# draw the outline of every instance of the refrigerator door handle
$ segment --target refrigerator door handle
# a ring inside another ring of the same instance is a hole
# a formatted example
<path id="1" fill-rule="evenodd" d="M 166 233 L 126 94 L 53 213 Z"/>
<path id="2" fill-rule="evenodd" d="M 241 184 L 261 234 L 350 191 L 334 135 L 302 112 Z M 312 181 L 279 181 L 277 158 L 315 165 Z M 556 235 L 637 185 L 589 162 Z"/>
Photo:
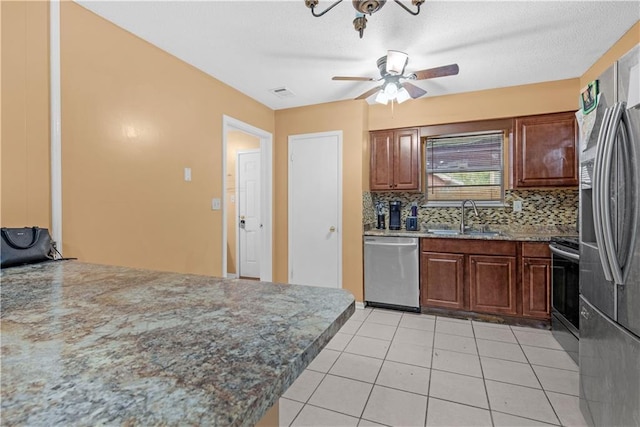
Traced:
<path id="1" fill-rule="evenodd" d="M 594 162 L 594 166 L 592 184 L 593 191 L 592 210 L 594 217 L 594 228 L 595 236 L 604 276 L 607 281 L 612 281 L 612 275 L 606 253 L 602 221 L 602 170 L 605 145 L 609 131 L 610 121 L 612 114 L 612 107 L 605 110 L 604 116 L 599 133 L 597 143 L 597 150 Z"/>
<path id="2" fill-rule="evenodd" d="M 638 201 L 631 204 L 634 208 L 631 214 L 631 221 L 629 231 L 631 236 L 627 250 L 627 256 L 622 273 L 622 284 L 626 283 L 633 259 L 639 230 L 638 230 L 640 211 L 640 195 L 639 178 L 637 168 L 632 166 L 629 171 L 629 178 L 631 178 L 627 184 L 631 186 L 631 194 L 632 200 Z M 622 121 L 626 146 L 629 151 L 630 160 L 629 165 L 638 165 L 640 162 L 636 148 L 638 141 L 635 140 L 631 119 L 625 104 L 623 102 L 621 119 Z"/>
<path id="3" fill-rule="evenodd" d="M 614 284 L 622 284 L 622 270 L 618 261 L 613 234 L 611 208 L 610 198 L 611 196 L 611 186 L 610 188 L 613 153 L 617 139 L 617 130 L 621 126 L 622 108 L 622 103 L 617 103 L 613 108 L 611 123 L 604 147 L 603 167 L 601 176 L 602 202 L 601 204 L 602 214 L 604 245 L 608 262 L 613 278 Z"/>

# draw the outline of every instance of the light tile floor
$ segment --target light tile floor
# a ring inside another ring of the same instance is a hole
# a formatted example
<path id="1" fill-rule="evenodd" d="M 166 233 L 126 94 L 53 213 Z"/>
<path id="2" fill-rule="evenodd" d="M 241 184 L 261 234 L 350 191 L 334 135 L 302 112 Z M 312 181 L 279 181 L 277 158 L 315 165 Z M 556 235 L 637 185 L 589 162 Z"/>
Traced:
<path id="1" fill-rule="evenodd" d="M 557 343 L 549 331 L 443 317 L 366 308 L 359 309 L 318 356 L 280 399 L 280 426 L 543 426 L 547 425 L 586 426 L 578 405 L 578 367 Z"/>

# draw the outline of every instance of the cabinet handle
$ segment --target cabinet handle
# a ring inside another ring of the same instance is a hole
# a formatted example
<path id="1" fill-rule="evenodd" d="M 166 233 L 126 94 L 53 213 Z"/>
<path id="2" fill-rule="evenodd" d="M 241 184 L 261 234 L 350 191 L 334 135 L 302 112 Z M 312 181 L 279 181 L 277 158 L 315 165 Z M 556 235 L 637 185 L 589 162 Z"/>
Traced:
<path id="1" fill-rule="evenodd" d="M 393 185 L 391 184 L 389 184 L 389 188 L 393 188 Z"/>

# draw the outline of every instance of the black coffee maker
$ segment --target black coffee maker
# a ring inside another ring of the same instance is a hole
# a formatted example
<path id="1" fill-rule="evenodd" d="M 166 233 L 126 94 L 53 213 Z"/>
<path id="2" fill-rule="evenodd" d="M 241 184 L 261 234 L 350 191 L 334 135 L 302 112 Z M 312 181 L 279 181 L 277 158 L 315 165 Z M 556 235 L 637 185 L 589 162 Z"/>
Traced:
<path id="1" fill-rule="evenodd" d="M 401 230 L 401 201 L 389 201 L 389 230 Z"/>

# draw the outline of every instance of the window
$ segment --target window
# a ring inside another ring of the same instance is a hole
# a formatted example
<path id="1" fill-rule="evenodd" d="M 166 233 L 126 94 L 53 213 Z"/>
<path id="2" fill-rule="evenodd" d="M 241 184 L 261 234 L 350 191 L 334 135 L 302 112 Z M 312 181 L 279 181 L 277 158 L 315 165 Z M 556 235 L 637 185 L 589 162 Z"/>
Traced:
<path id="1" fill-rule="evenodd" d="M 466 199 L 471 199 L 488 204 L 499 204 L 503 203 L 504 185 L 503 167 L 505 134 L 501 131 L 446 136 L 430 137 L 426 138 L 425 157 L 426 184 L 426 199 L 428 204 L 445 205 L 457 204 Z"/>

